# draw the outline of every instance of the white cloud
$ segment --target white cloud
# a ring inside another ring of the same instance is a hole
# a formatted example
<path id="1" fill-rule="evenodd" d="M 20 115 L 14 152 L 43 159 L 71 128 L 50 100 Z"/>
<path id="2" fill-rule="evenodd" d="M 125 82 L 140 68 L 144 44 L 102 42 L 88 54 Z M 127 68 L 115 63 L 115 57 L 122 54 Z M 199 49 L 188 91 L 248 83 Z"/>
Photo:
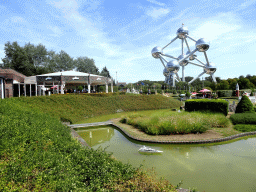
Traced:
<path id="1" fill-rule="evenodd" d="M 161 6 L 165 6 L 165 4 L 160 2 L 158 2 L 154 0 L 146 0 L 149 1 L 151 3 Z"/>
<path id="2" fill-rule="evenodd" d="M 54 34 L 51 34 L 51 36 L 60 37 L 58 36 L 62 35 L 62 30 L 56 26 L 46 26 L 47 28 L 51 30 Z"/>
<path id="3" fill-rule="evenodd" d="M 15 17 L 11 17 L 11 21 L 16 23 L 19 22 L 20 23 L 21 22 L 25 22 L 25 21 L 22 17 L 14 16 Z"/>
<path id="4" fill-rule="evenodd" d="M 160 17 L 164 16 L 170 12 L 170 11 L 169 9 L 159 8 L 152 8 L 152 7 L 146 10 L 146 15 L 147 15 L 155 19 L 159 18 Z"/>

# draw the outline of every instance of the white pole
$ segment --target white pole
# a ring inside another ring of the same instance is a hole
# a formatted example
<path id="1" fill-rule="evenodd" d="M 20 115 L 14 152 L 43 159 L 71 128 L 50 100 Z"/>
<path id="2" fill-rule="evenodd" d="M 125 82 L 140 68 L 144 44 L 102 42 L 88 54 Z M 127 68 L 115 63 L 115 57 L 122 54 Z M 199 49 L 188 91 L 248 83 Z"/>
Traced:
<path id="1" fill-rule="evenodd" d="M 24 95 L 26 98 L 26 84 L 24 82 Z"/>
<path id="2" fill-rule="evenodd" d="M 90 93 L 91 88 L 89 83 L 88 85 L 88 93 Z"/>
<path id="3" fill-rule="evenodd" d="M 45 96 L 45 91 L 44 89 L 43 92 L 43 96 Z M 45 82 L 45 80 L 43 83 L 44 87 L 45 90 Z"/>
<path id="4" fill-rule="evenodd" d="M 36 93 L 35 93 L 37 97 L 37 83 L 35 84 L 35 88 L 36 92 L 35 90 Z"/>
<path id="5" fill-rule="evenodd" d="M 30 85 L 30 98 L 31 96 L 31 83 Z"/>
<path id="6" fill-rule="evenodd" d="M 108 93 L 108 84 L 106 84 L 106 93 Z"/>
<path id="7" fill-rule="evenodd" d="M 3 79 L 1 79 L 1 98 L 4 99 L 4 91 L 3 88 L 4 90 L 3 85 Z"/>
<path id="8" fill-rule="evenodd" d="M 18 85 L 19 96 L 20 98 L 20 82 Z"/>

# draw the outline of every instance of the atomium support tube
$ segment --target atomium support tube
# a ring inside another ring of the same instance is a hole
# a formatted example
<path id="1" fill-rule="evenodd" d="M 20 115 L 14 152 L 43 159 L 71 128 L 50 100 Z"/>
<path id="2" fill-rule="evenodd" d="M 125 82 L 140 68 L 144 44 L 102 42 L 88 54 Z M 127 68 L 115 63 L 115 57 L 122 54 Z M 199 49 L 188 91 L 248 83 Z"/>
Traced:
<path id="1" fill-rule="evenodd" d="M 179 76 L 177 72 L 176 75 L 176 76 L 179 82 L 181 81 Z"/>
<path id="2" fill-rule="evenodd" d="M 185 73 L 184 75 L 185 71 L 185 66 L 182 66 L 182 81 L 185 82 Z"/>
<path id="3" fill-rule="evenodd" d="M 160 61 L 161 61 L 165 69 L 168 71 L 168 70 L 161 57 L 160 56 Z"/>
<path id="4" fill-rule="evenodd" d="M 198 49 L 197 48 L 191 52 L 189 53 L 191 54 L 186 55 L 186 56 L 178 62 L 181 63 L 182 62 L 190 56 L 194 54 Z"/>
<path id="5" fill-rule="evenodd" d="M 191 37 L 187 35 L 185 35 L 185 36 L 195 42 L 197 41 Z"/>
<path id="6" fill-rule="evenodd" d="M 184 39 L 181 39 L 182 47 L 182 51 L 181 55 L 184 55 Z"/>
<path id="7" fill-rule="evenodd" d="M 179 59 L 170 55 L 166 54 L 162 54 L 160 55 L 165 56 L 176 60 L 180 60 Z"/>
<path id="8" fill-rule="evenodd" d="M 215 77 L 214 74 L 211 74 L 211 76 L 214 82 L 216 83 L 217 82 Z"/>
<path id="9" fill-rule="evenodd" d="M 203 72 L 200 74 L 195 78 L 191 80 L 188 84 L 189 84 L 193 83 L 196 79 L 201 77 L 202 75 L 206 73 L 207 72 Z"/>
<path id="10" fill-rule="evenodd" d="M 190 52 L 190 49 L 187 41 L 186 38 L 184 38 L 185 42 L 189 52 Z"/>
<path id="11" fill-rule="evenodd" d="M 164 59 L 166 58 L 163 58 L 160 54 L 159 57 L 160 58 L 166 62 L 167 64 L 168 62 Z"/>
<path id="12" fill-rule="evenodd" d="M 204 50 L 204 54 L 207 64 L 207 66 L 209 66 L 209 62 L 206 52 Z"/>
<path id="13" fill-rule="evenodd" d="M 198 64 L 190 61 L 188 61 L 188 63 L 201 67 L 205 67 L 205 65 Z"/>
<path id="14" fill-rule="evenodd" d="M 179 37 L 177 35 L 171 42 L 162 48 L 162 51 L 164 49 L 172 43 Z"/>
<path id="15" fill-rule="evenodd" d="M 202 62 L 202 61 L 197 58 L 194 59 L 196 60 L 201 63 L 201 64 L 206 65 L 206 64 Z"/>

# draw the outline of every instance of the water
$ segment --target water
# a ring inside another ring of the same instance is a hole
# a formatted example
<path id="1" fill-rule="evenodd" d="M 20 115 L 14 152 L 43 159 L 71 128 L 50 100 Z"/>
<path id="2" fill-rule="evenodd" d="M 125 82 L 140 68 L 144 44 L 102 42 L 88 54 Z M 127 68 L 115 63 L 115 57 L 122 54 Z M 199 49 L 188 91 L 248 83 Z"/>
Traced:
<path id="1" fill-rule="evenodd" d="M 250 138 L 244 139 L 227 144 L 217 145 L 206 145 L 202 146 L 194 145 L 153 144 L 137 142 L 128 138 L 117 130 L 111 127 L 103 127 L 105 128 L 82 129 L 77 130 L 78 134 L 93 148 L 96 149 L 99 147 L 106 148 L 106 151 L 112 152 L 115 158 L 125 163 L 129 163 L 138 168 L 142 163 L 144 168 L 150 168 L 154 167 L 159 177 L 164 177 L 170 181 L 173 185 L 177 185 L 179 181 L 183 180 L 182 188 L 196 187 L 200 192 L 204 191 L 209 192 L 252 192 L 256 191 L 256 138 Z M 163 153 L 159 155 L 149 155 L 139 154 L 138 149 L 144 145 L 163 151 Z"/>

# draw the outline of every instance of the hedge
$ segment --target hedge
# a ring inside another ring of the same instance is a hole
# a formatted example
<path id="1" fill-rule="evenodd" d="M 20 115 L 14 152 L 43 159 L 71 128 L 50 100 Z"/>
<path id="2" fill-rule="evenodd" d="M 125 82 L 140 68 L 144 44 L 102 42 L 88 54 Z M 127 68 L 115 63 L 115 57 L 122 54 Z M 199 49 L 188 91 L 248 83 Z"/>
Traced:
<path id="1" fill-rule="evenodd" d="M 228 114 L 228 110 L 229 104 L 228 102 L 222 99 L 211 99 L 213 100 L 205 99 L 191 99 L 186 101 L 185 102 L 185 110 L 189 112 L 194 111 L 207 111 L 219 113 L 223 113 L 226 116 Z"/>
<path id="2" fill-rule="evenodd" d="M 231 114 L 230 119 L 234 125 L 239 124 L 255 124 L 256 126 L 256 114 L 254 113 L 237 113 L 232 115 Z"/>
<path id="3" fill-rule="evenodd" d="M 242 132 L 249 132 L 256 131 L 256 125 L 242 124 L 238 124 L 234 126 L 234 130 L 235 129 Z"/>

